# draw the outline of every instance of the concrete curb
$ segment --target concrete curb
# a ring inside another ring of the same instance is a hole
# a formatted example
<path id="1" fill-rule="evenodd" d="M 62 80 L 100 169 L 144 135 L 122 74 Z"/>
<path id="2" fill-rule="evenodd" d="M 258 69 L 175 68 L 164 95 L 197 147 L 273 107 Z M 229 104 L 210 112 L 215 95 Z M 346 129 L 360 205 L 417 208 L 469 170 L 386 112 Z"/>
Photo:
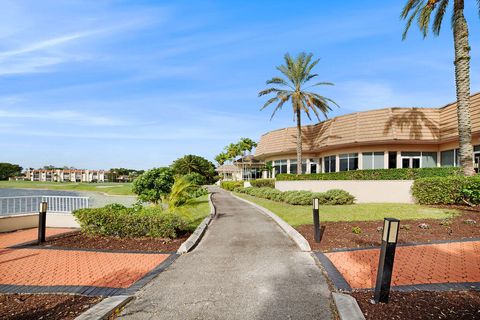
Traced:
<path id="1" fill-rule="evenodd" d="M 237 196 L 235 194 L 231 193 L 232 196 L 236 198 L 253 206 L 258 209 L 264 214 L 274 220 L 280 227 L 297 245 L 302 251 L 307 252 L 311 252 L 311 248 L 307 240 L 297 231 L 291 226 L 275 214 L 267 209 L 263 207 L 252 202 Z"/>
<path id="2" fill-rule="evenodd" d="M 210 193 L 208 198 L 211 212 L 209 216 L 205 218 L 202 222 L 185 242 L 183 242 L 177 251 L 178 254 L 182 254 L 190 252 L 200 241 L 209 225 L 216 214 L 216 209 L 213 203 L 212 198 L 212 193 Z"/>
<path id="3" fill-rule="evenodd" d="M 124 295 L 120 296 L 115 296 L 106 298 L 83 313 L 74 319 L 77 320 L 93 320 L 108 319 L 110 316 L 118 311 L 131 300 L 132 300 L 133 296 L 127 296 Z"/>
<path id="4" fill-rule="evenodd" d="M 332 292 L 332 296 L 334 301 L 340 318 L 342 320 L 366 320 L 355 298 L 351 296 L 346 294 Z"/>

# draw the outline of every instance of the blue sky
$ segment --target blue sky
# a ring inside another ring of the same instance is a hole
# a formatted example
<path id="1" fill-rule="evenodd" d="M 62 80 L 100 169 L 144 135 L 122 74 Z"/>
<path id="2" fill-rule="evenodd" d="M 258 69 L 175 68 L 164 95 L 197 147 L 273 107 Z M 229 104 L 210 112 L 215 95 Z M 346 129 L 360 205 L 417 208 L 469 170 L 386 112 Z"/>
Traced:
<path id="1" fill-rule="evenodd" d="M 329 116 L 392 106 L 438 107 L 455 100 L 453 65 L 453 43 L 448 17 L 444 24 L 442 35 L 424 40 L 416 29 L 412 29 L 407 41 L 400 41 L 404 23 L 398 19 L 404 1 L 128 1 L 33 1 L 2 0 L 0 8 L 0 162 L 14 162 L 26 167 L 37 167 L 49 164 L 82 168 L 109 168 L 114 167 L 149 168 L 164 165 L 185 154 L 197 154 L 212 159 L 227 144 L 245 136 L 255 139 L 269 130 L 293 125 L 291 110 L 287 107 L 270 122 L 270 111 L 258 111 L 265 99 L 256 97 L 266 80 L 278 74 L 274 67 L 282 63 L 284 53 L 311 52 L 321 60 L 316 69 L 320 80 L 334 82 L 334 87 L 318 88 L 318 92 L 335 100 L 341 106 Z M 470 25 L 472 52 L 472 92 L 480 91 L 479 21 L 474 1 L 467 1 L 467 18 Z"/>

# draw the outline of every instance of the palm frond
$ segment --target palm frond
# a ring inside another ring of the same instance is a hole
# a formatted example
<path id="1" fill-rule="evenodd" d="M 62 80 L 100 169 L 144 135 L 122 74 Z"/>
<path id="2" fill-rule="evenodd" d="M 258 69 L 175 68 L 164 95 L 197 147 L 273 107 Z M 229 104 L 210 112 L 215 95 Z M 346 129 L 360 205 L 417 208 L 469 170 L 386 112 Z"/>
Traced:
<path id="1" fill-rule="evenodd" d="M 273 84 L 277 84 L 282 85 L 288 87 L 292 89 L 294 89 L 285 79 L 278 77 L 274 77 L 266 82 L 267 85 Z"/>
<path id="2" fill-rule="evenodd" d="M 284 97 L 284 98 L 280 100 L 279 104 L 277 105 L 272 113 L 271 118 L 270 116 L 270 121 L 272 120 L 278 110 L 281 110 L 285 102 L 287 102 L 290 98 L 291 96 L 289 95 L 287 96 Z"/>
<path id="3" fill-rule="evenodd" d="M 422 3 L 423 0 L 410 0 L 405 7 L 401 15 L 402 20 L 403 19 L 407 19 L 407 22 L 404 31 L 402 35 L 402 39 L 405 40 L 407 36 L 409 30 L 413 21 L 419 12 L 422 6 L 421 7 Z M 410 12 L 413 8 L 413 12 L 411 14 Z"/>
<path id="4" fill-rule="evenodd" d="M 430 5 L 430 0 L 427 5 L 424 6 L 418 15 L 417 22 L 420 29 L 425 39 L 428 34 L 428 32 L 430 24 L 430 20 L 432 13 L 434 9 L 434 5 Z"/>
<path id="5" fill-rule="evenodd" d="M 275 97 L 273 97 L 268 100 L 261 108 L 260 110 L 263 110 L 264 109 L 274 102 L 278 101 L 279 99 L 279 97 L 277 96 Z"/>
<path id="6" fill-rule="evenodd" d="M 449 3 L 449 0 L 442 0 L 439 5 L 436 11 L 432 29 L 435 35 L 439 35 L 442 23 L 446 10 L 447 7 Z M 479 2 L 480 4 L 480 0 L 478 0 Z"/>

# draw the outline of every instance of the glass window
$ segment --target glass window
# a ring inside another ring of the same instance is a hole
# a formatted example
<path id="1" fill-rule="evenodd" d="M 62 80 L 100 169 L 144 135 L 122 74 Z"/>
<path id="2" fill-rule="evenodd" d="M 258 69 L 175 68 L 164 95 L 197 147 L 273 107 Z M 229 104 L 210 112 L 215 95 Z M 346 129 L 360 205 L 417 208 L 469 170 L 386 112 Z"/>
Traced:
<path id="1" fill-rule="evenodd" d="M 362 154 L 363 164 L 363 169 L 384 169 L 384 152 L 367 152 Z"/>
<path id="2" fill-rule="evenodd" d="M 480 152 L 480 145 L 476 145 L 475 147 L 474 145 L 474 152 Z"/>
<path id="3" fill-rule="evenodd" d="M 455 150 L 449 150 L 445 151 L 442 151 L 441 154 L 441 166 L 455 166 Z"/>
<path id="4" fill-rule="evenodd" d="M 422 152 L 422 166 L 423 168 L 427 168 L 436 167 L 437 165 L 437 153 L 435 152 Z"/>
<path id="5" fill-rule="evenodd" d="M 343 154 L 339 155 L 340 159 L 340 165 L 339 170 L 342 171 L 357 170 L 358 168 L 358 154 L 356 153 L 352 153 L 350 154 Z"/>
<path id="6" fill-rule="evenodd" d="M 317 173 L 317 163 L 316 159 L 311 159 L 309 160 L 310 164 L 310 173 L 312 174 Z"/>
<path id="7" fill-rule="evenodd" d="M 362 155 L 363 164 L 363 168 L 361 169 L 373 169 L 373 153 L 371 152 L 365 153 L 365 151 Z"/>
<path id="8" fill-rule="evenodd" d="M 388 168 L 390 169 L 397 168 L 397 152 L 389 152 L 389 164 Z"/>
<path id="9" fill-rule="evenodd" d="M 290 160 L 290 174 L 297 174 L 297 161 L 295 160 Z"/>
<path id="10" fill-rule="evenodd" d="M 287 173 L 287 160 L 277 160 L 275 161 L 274 162 L 274 166 L 276 174 L 285 173 Z"/>
<path id="11" fill-rule="evenodd" d="M 336 170 L 336 157 L 334 154 L 333 156 L 329 156 L 324 158 L 324 162 L 325 172 L 335 172 Z"/>

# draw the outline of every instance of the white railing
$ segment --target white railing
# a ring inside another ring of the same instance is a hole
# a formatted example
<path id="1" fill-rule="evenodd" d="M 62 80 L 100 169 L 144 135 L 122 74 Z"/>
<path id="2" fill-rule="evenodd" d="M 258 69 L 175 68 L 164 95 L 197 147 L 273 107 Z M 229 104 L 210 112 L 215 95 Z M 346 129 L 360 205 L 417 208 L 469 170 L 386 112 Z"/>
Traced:
<path id="1" fill-rule="evenodd" d="M 21 196 L 19 197 L 0 197 L 0 216 L 5 215 L 13 215 L 34 213 L 38 212 L 40 202 L 48 202 L 48 213 L 70 213 L 75 210 L 89 207 L 89 197 L 57 196 Z"/>

